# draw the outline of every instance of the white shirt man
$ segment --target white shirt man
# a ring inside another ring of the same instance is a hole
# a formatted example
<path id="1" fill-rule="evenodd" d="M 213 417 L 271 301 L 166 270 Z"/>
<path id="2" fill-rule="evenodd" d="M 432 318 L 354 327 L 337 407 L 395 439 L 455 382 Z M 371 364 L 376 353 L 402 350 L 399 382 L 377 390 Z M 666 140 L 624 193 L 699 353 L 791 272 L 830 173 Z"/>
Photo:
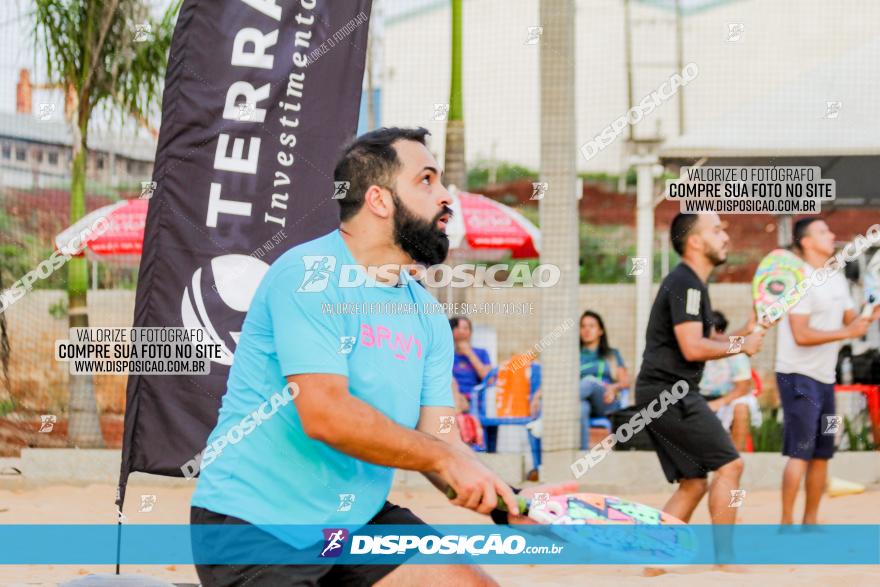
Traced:
<path id="1" fill-rule="evenodd" d="M 810 346 L 800 346 L 795 340 L 791 328 L 789 315 L 787 313 L 780 322 L 777 344 L 777 353 L 775 371 L 783 374 L 799 373 L 826 384 L 834 384 L 836 363 L 842 340 L 836 340 Z M 856 309 L 850 293 L 848 283 L 841 270 L 829 277 L 824 284 L 811 287 L 789 313 L 793 315 L 809 315 L 809 327 L 816 330 L 827 331 L 839 329 L 843 322 L 846 311 Z M 805 273 L 808 278 L 816 270 L 807 263 Z"/>
<path id="2" fill-rule="evenodd" d="M 805 476 L 806 500 L 803 524 L 817 524 L 818 508 L 827 480 L 828 461 L 834 454 L 835 399 L 834 395 L 835 369 L 838 353 L 843 340 L 862 337 L 872 320 L 858 317 L 843 271 L 837 271 L 822 282 L 813 283 L 800 300 L 780 322 L 777 346 L 776 376 L 784 417 L 783 455 L 790 457 L 783 474 L 782 493 L 782 524 L 793 524 L 793 509 L 799 487 Z M 807 264 L 806 271 L 808 276 L 819 270 L 835 252 L 835 236 L 824 221 L 814 216 L 797 221 L 793 233 L 795 247 Z"/>

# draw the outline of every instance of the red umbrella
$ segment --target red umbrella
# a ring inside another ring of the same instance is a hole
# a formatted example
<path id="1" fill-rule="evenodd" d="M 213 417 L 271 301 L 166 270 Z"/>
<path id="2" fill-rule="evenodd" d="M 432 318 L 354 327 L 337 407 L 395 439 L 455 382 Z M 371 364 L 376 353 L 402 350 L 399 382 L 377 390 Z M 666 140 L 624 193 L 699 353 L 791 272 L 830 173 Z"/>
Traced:
<path id="1" fill-rule="evenodd" d="M 84 251 L 87 256 L 94 260 L 113 258 L 124 258 L 139 259 L 142 252 L 145 222 L 149 200 L 145 199 L 133 199 L 122 201 L 94 210 L 56 236 L 55 241 L 56 248 L 63 253 L 73 255 L 81 255 Z M 84 240 L 80 247 L 80 239 Z"/>
<path id="2" fill-rule="evenodd" d="M 454 215 L 447 228 L 451 249 L 459 249 L 458 255 L 471 256 L 499 257 L 506 250 L 510 250 L 513 258 L 531 258 L 538 257 L 540 246 L 540 232 L 535 225 L 515 210 L 482 195 L 456 191 L 451 189 Z M 472 250 L 497 251 L 496 254 L 473 255 Z"/>

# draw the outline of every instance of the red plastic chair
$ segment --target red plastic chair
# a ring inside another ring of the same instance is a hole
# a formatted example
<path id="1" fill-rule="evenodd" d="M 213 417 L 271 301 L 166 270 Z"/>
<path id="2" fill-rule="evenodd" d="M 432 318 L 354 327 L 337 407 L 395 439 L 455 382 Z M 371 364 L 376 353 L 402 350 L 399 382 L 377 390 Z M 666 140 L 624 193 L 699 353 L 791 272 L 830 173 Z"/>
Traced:
<path id="1" fill-rule="evenodd" d="M 752 368 L 751 373 L 754 388 L 753 395 L 757 397 L 761 394 L 763 388 L 761 379 L 756 370 Z M 753 453 L 754 449 L 752 436 L 750 431 L 746 444 L 746 452 Z"/>

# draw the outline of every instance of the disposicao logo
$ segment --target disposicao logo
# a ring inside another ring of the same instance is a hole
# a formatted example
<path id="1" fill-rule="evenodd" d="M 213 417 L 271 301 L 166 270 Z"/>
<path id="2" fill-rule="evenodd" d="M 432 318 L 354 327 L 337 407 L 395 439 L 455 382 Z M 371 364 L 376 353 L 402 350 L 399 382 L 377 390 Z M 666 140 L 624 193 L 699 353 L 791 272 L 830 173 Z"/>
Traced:
<path id="1" fill-rule="evenodd" d="M 349 536 L 348 530 L 338 528 L 322 529 L 324 537 L 324 546 L 319 556 L 321 558 L 331 558 L 340 556 L 344 549 L 344 544 Z"/>
<path id="2" fill-rule="evenodd" d="M 330 276 L 334 272 L 336 264 L 336 258 L 333 256 L 308 256 L 303 256 L 303 261 L 305 270 L 302 282 L 296 292 L 320 292 L 326 289 Z"/>

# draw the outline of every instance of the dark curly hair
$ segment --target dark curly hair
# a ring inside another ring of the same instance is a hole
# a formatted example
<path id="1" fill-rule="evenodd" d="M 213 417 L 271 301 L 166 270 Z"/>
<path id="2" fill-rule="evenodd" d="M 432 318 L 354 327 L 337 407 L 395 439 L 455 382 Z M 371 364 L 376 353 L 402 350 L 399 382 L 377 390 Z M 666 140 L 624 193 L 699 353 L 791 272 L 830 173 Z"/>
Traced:
<path id="1" fill-rule="evenodd" d="M 346 221 L 356 214 L 363 206 L 365 192 L 373 185 L 390 188 L 396 174 L 402 165 L 392 144 L 400 139 L 418 142 L 424 145 L 430 132 L 423 127 L 411 128 L 384 127 L 366 133 L 357 138 L 345 147 L 336 165 L 334 172 L 334 181 L 344 181 L 349 182 L 348 190 L 343 198 L 337 200 L 340 206 L 340 221 Z"/>

